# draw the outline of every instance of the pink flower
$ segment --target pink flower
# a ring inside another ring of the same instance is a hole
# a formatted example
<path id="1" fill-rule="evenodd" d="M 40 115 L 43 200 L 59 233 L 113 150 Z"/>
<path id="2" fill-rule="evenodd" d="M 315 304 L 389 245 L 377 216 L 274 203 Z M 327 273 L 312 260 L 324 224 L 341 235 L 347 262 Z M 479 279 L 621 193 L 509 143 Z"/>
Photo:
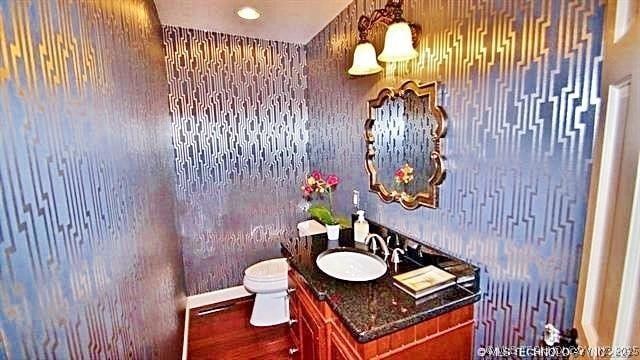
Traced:
<path id="1" fill-rule="evenodd" d="M 405 176 L 405 175 L 402 169 L 398 169 L 397 171 L 396 169 L 395 175 L 396 177 L 401 178 Z"/>
<path id="2" fill-rule="evenodd" d="M 320 180 L 322 179 L 322 175 L 320 171 L 316 170 L 314 170 L 311 174 L 312 177 L 316 180 Z"/>
<path id="3" fill-rule="evenodd" d="M 326 181 L 327 185 L 331 187 L 337 186 L 339 182 L 339 178 L 335 175 L 328 175 Z"/>
<path id="4" fill-rule="evenodd" d="M 305 185 L 301 187 L 302 192 L 303 190 L 303 194 L 305 197 L 309 197 L 312 194 L 314 190 L 312 186 L 306 185 Z"/>

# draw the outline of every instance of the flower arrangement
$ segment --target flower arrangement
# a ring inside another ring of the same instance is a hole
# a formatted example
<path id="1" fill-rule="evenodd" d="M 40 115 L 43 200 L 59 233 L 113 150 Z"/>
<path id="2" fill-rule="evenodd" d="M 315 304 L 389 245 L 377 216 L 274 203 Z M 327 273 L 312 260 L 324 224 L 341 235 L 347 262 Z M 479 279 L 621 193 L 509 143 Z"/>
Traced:
<path id="1" fill-rule="evenodd" d="M 414 170 L 408 163 L 404 163 L 406 164 L 396 170 L 394 176 L 396 184 L 401 185 L 406 185 L 413 181 L 414 177 L 413 172 L 414 174 Z"/>
<path id="2" fill-rule="evenodd" d="M 339 225 L 344 228 L 350 227 L 350 221 L 344 216 L 335 213 L 333 209 L 333 194 L 341 180 L 335 175 L 327 175 L 325 178 L 320 171 L 314 170 L 310 175 L 306 177 L 303 185 L 301 188 L 304 198 L 309 201 L 315 200 L 323 200 L 328 197 L 328 205 L 320 203 L 316 203 L 309 206 L 307 212 L 314 218 L 326 225 L 331 226 Z"/>

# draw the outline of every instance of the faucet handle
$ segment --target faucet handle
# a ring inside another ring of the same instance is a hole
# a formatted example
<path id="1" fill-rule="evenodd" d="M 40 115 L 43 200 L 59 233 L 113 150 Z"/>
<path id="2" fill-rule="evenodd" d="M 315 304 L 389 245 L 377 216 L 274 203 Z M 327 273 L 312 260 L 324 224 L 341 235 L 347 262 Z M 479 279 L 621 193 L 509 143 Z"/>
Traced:
<path id="1" fill-rule="evenodd" d="M 393 234 L 395 239 L 395 245 L 393 246 L 397 247 L 400 247 L 401 243 L 399 238 L 398 233 L 395 233 Z"/>
<path id="2" fill-rule="evenodd" d="M 401 254 L 405 255 L 405 251 L 403 249 L 399 248 L 395 248 L 392 253 L 392 257 L 391 259 L 392 263 L 397 264 L 400 262 L 401 262 L 400 255 Z"/>
<path id="3" fill-rule="evenodd" d="M 417 253 L 418 251 L 418 256 L 419 258 L 423 258 L 422 244 L 421 245 L 420 243 L 416 249 Z"/>
<path id="4" fill-rule="evenodd" d="M 421 255 L 420 250 L 422 246 L 423 245 L 415 241 L 408 239 L 407 239 L 404 244 L 404 245 L 403 249 L 406 251 L 410 248 L 420 253 Z"/>
<path id="5" fill-rule="evenodd" d="M 370 248 L 374 253 L 378 250 L 378 246 L 376 241 L 375 240 L 375 234 L 368 234 L 365 240 L 365 245 L 369 246 L 370 241 L 371 243 Z"/>

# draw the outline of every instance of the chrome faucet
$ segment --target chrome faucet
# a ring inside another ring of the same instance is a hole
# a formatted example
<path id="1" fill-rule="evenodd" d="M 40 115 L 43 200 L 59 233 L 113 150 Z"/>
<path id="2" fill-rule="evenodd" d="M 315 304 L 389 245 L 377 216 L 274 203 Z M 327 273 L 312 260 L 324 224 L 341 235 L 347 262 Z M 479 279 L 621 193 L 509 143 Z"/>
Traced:
<path id="1" fill-rule="evenodd" d="M 387 245 L 385 241 L 380 235 L 371 233 L 366 236 L 365 241 L 365 245 L 368 246 L 372 238 L 373 239 L 371 248 L 374 253 L 376 252 L 378 248 L 376 242 L 376 238 L 379 243 L 381 248 L 384 255 L 384 261 L 386 261 L 389 255 L 390 255 L 388 246 Z"/>
<path id="2" fill-rule="evenodd" d="M 392 257 L 391 259 L 392 263 L 397 264 L 401 262 L 400 254 L 404 255 L 405 253 L 405 251 L 403 249 L 399 248 L 395 248 L 392 253 Z"/>

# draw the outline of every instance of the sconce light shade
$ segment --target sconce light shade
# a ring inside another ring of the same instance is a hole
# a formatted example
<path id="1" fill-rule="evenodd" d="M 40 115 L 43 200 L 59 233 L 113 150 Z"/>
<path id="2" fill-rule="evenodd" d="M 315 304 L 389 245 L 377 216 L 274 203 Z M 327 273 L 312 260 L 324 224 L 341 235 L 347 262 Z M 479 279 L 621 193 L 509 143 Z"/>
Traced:
<path id="1" fill-rule="evenodd" d="M 418 53 L 413 47 L 411 30 L 407 22 L 398 22 L 390 25 L 386 32 L 383 52 L 378 56 L 378 60 L 385 62 L 395 62 L 411 60 L 417 57 Z"/>
<path id="2" fill-rule="evenodd" d="M 377 63 L 375 49 L 370 42 L 361 42 L 356 46 L 353 57 L 353 62 L 351 68 L 348 69 L 348 74 L 357 76 L 373 74 L 382 71 L 382 67 Z"/>

